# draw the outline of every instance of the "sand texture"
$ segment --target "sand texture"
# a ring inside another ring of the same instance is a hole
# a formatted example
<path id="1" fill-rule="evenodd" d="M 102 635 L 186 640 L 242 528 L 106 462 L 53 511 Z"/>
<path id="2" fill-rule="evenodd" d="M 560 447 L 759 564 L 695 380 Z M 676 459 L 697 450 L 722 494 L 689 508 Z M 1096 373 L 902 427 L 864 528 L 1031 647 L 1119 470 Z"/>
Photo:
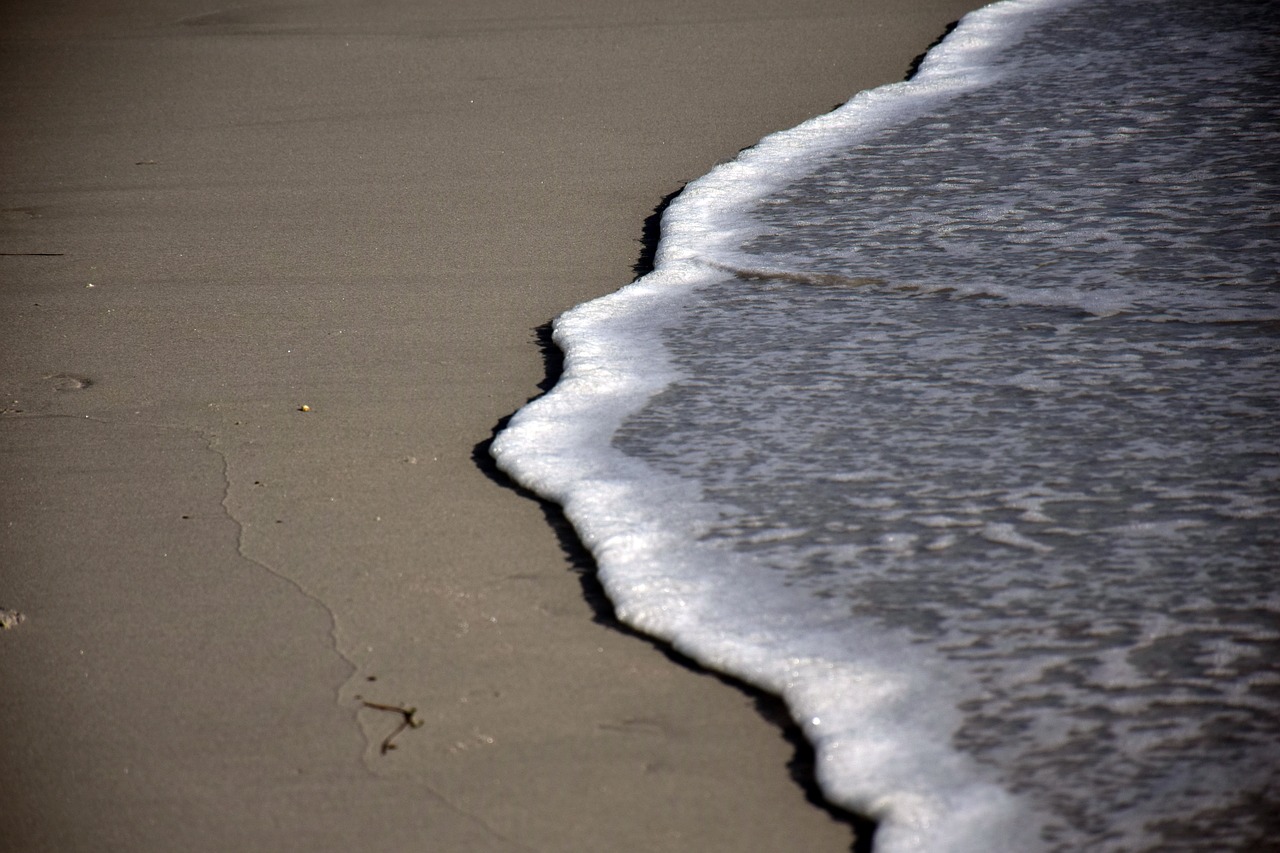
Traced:
<path id="1" fill-rule="evenodd" d="M 912 59 L 975 1 L 571 0 L 204 2 L 193 0 L 21 0 L 0 5 L 0 411 L 0 609 L 24 614 L 0 633 L 0 849 L 7 851 L 648 851 L 849 850 L 851 825 L 805 798 L 803 758 L 758 699 L 610 625 L 582 557 L 545 507 L 501 482 L 482 454 L 495 426 L 535 394 L 547 376 L 535 330 L 563 310 L 629 282 L 649 217 L 663 198 L 757 139 L 906 73 Z"/>

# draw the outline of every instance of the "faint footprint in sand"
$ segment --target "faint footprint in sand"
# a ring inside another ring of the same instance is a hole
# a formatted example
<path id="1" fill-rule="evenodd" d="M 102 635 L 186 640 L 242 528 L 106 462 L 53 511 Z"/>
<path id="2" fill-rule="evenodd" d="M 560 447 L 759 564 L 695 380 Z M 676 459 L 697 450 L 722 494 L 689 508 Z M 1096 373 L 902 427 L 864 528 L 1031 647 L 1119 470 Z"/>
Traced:
<path id="1" fill-rule="evenodd" d="M 45 375 L 44 379 L 49 382 L 53 390 L 61 392 L 67 392 L 87 389 L 94 384 L 92 379 L 82 375 L 66 373 Z"/>

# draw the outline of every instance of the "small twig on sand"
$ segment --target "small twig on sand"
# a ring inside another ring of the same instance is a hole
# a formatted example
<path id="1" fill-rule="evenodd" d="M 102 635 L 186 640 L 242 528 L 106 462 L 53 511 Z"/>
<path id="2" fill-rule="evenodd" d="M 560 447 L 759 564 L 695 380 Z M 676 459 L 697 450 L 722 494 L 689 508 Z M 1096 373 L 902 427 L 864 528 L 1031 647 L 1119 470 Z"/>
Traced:
<path id="1" fill-rule="evenodd" d="M 380 752 L 384 755 L 395 748 L 394 739 L 403 731 L 410 728 L 421 728 L 425 722 L 416 718 L 417 709 L 413 707 L 405 707 L 394 705 L 383 704 L 361 699 L 364 706 L 368 708 L 394 713 L 400 715 L 402 719 L 397 728 L 384 739 L 381 745 Z"/>

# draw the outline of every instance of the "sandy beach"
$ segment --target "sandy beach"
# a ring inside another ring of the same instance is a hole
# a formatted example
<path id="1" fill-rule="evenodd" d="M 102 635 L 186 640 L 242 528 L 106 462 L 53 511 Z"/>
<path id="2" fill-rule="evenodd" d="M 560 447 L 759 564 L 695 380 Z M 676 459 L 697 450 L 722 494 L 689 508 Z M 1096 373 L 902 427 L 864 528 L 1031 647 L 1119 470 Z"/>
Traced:
<path id="1" fill-rule="evenodd" d="M 483 453 L 497 425 L 545 386 L 555 363 L 537 331 L 563 310 L 627 284 L 642 259 L 647 220 L 668 195 L 758 139 L 907 73 L 912 61 L 979 0 L 808 0 L 372 2 L 22 2 L 0 7 L 0 166 L 0 605 L 26 617 L 0 635 L 0 850 L 849 851 L 856 822 L 816 804 L 806 754 L 773 702 L 697 669 L 615 625 L 590 576 L 590 563 L 554 511 L 502 481 Z"/>

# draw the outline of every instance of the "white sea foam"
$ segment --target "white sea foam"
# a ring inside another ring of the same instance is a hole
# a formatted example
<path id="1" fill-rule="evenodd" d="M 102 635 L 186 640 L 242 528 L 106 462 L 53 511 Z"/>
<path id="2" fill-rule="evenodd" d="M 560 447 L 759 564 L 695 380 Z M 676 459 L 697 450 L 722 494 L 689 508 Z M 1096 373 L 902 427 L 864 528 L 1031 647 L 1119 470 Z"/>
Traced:
<path id="1" fill-rule="evenodd" d="M 859 95 L 840 110 L 774 136 L 689 186 L 666 212 L 655 272 L 620 292 L 574 309 L 555 323 L 567 367 L 555 390 L 519 412 L 493 445 L 494 458 L 520 482 L 560 503 L 593 555 L 620 617 L 700 661 L 781 694 L 817 751 L 819 781 L 831 800 L 880 820 L 877 851 L 1240 850 L 1266 835 L 1280 757 L 1275 666 L 1280 608 L 1275 589 L 1280 351 L 1266 326 L 1279 318 L 1274 239 L 1258 227 L 1275 205 L 1274 171 L 1258 164 L 1275 127 L 1256 45 L 1275 34 L 1275 18 L 1259 3 L 1008 0 L 967 16 L 910 81 Z"/>

